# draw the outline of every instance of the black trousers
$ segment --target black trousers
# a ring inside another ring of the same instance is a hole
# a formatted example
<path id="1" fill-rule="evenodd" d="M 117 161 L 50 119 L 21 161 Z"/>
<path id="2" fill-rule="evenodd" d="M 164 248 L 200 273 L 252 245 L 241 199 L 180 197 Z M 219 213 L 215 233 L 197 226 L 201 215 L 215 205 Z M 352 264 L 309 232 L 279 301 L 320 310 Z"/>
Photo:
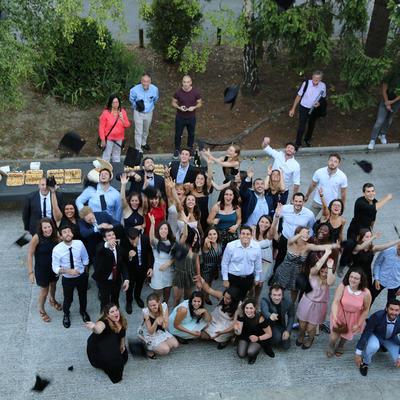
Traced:
<path id="1" fill-rule="evenodd" d="M 146 278 L 147 272 L 145 268 L 141 268 L 129 269 L 129 287 L 126 293 L 126 303 L 131 305 L 133 298 L 137 299 L 141 299 L 141 292 Z"/>
<path id="2" fill-rule="evenodd" d="M 272 331 L 271 344 L 271 345 L 276 346 L 278 346 L 285 350 L 289 349 L 290 347 L 290 337 L 286 340 L 282 340 L 282 335 L 285 330 L 284 326 L 280 324 L 273 323 L 271 326 Z"/>
<path id="3" fill-rule="evenodd" d="M 121 279 L 114 280 L 98 281 L 97 283 L 99 291 L 100 305 L 101 312 L 105 306 L 110 303 L 115 303 L 119 308 L 119 298 L 121 283 Z"/>
<path id="4" fill-rule="evenodd" d="M 88 276 L 85 272 L 78 277 L 72 278 L 68 278 L 62 277 L 62 283 L 64 296 L 63 305 L 63 310 L 64 314 L 69 314 L 71 305 L 73 301 L 73 293 L 75 288 L 77 288 L 80 307 L 80 313 L 86 312 L 87 304 L 87 298 Z"/>
<path id="5" fill-rule="evenodd" d="M 382 291 L 386 288 L 381 285 L 379 290 L 376 289 L 374 284 L 372 284 L 371 293 L 372 299 L 371 304 L 371 308 L 373 303 L 380 293 Z M 392 289 L 388 289 L 387 296 L 387 301 L 391 300 L 396 299 L 396 294 L 399 289 L 400 289 L 400 285 L 399 287 Z"/>
<path id="6" fill-rule="evenodd" d="M 311 115 L 309 113 L 310 109 L 299 105 L 299 123 L 297 131 L 296 142 L 296 146 L 302 146 L 302 140 L 304 132 L 306 131 L 305 135 L 304 140 L 309 141 L 311 140 L 315 125 L 316 118 L 313 116 L 313 112 Z M 307 126 L 307 131 L 305 130 Z"/>
<path id="7" fill-rule="evenodd" d="M 238 276 L 228 273 L 228 277 L 229 283 L 231 287 L 235 287 L 237 288 L 239 292 L 239 296 L 240 300 L 243 300 L 246 296 L 248 291 L 253 287 L 254 279 L 254 274 L 249 275 L 245 276 Z"/>
<path id="8" fill-rule="evenodd" d="M 180 151 L 181 146 L 181 142 L 183 134 L 184 128 L 186 127 L 188 135 L 187 146 L 192 148 L 194 144 L 195 135 L 196 117 L 187 118 L 183 118 L 177 115 L 176 114 L 175 125 L 175 149 Z"/>

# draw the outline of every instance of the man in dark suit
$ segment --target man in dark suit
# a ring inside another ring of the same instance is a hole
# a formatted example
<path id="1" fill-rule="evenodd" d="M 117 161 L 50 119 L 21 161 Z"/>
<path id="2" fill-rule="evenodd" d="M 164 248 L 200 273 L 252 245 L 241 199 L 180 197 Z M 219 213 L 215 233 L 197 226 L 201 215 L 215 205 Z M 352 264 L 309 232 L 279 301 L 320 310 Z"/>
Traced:
<path id="1" fill-rule="evenodd" d="M 286 351 L 290 346 L 290 336 L 295 315 L 294 305 L 291 300 L 286 298 L 284 294 L 283 288 L 276 284 L 270 287 L 269 293 L 268 297 L 261 298 L 261 312 L 265 318 L 269 320 L 271 324 L 272 334 L 272 345 L 279 346 Z"/>
<path id="2" fill-rule="evenodd" d="M 180 161 L 173 161 L 170 166 L 170 175 L 173 180 L 178 184 L 190 183 L 194 183 L 196 176 L 197 172 L 197 168 L 190 164 L 191 154 L 191 150 L 187 148 L 182 148 L 179 155 Z"/>
<path id="3" fill-rule="evenodd" d="M 97 212 L 93 212 L 91 208 L 85 205 L 79 212 L 80 219 L 78 223 L 81 236 L 89 254 L 91 262 L 94 262 L 96 255 L 96 249 L 99 244 L 103 242 L 102 231 L 108 229 L 114 229 L 118 238 L 122 238 L 120 232 L 123 232 L 123 229 L 119 222 L 115 220 L 105 211 Z"/>
<path id="4" fill-rule="evenodd" d="M 39 190 L 31 194 L 27 197 L 23 211 L 23 215 L 22 217 L 24 225 L 24 229 L 30 232 L 32 236 L 37 232 L 37 228 L 39 220 L 46 217 L 52 219 L 53 219 L 53 213 L 51 201 L 51 195 L 50 190 L 47 184 L 46 178 L 42 178 L 37 186 Z M 56 192 L 57 199 L 60 209 L 62 209 L 62 198 L 60 193 Z"/>
<path id="5" fill-rule="evenodd" d="M 128 193 L 129 194 L 133 192 L 139 193 L 143 190 L 143 186 L 149 186 L 153 187 L 161 192 L 163 198 L 166 199 L 165 185 L 164 178 L 159 175 L 154 173 L 155 163 L 153 158 L 149 157 L 145 157 L 143 160 L 143 170 L 137 171 L 128 172 L 127 175 L 131 183 Z M 117 180 L 120 180 L 121 173 L 117 175 Z"/>
<path id="6" fill-rule="evenodd" d="M 94 265 L 94 272 L 92 276 L 98 285 L 101 310 L 109 303 L 113 303 L 119 306 L 119 296 L 121 285 L 125 293 L 129 287 L 129 280 L 128 273 L 123 254 L 124 250 L 119 245 L 115 233 L 112 229 L 107 229 L 103 231 L 103 236 L 104 242 L 98 245 L 96 253 L 96 262 Z"/>
<path id="7" fill-rule="evenodd" d="M 253 169 L 249 169 L 247 172 L 247 177 L 241 182 L 240 189 L 240 195 L 242 202 L 242 222 L 247 225 L 251 226 L 255 226 L 262 215 L 268 215 L 273 216 L 273 198 L 266 193 L 264 180 L 260 178 L 255 179 L 252 186 L 252 179 L 254 175 Z"/>
<path id="8" fill-rule="evenodd" d="M 390 299 L 387 304 L 385 310 L 381 310 L 376 312 L 369 317 L 363 332 L 357 344 L 356 349 L 355 362 L 360 371 L 361 375 L 366 376 L 368 372 L 368 367 L 375 353 L 381 349 L 385 349 L 389 352 L 396 367 L 400 369 L 400 301 L 394 299 Z"/>
<path id="9" fill-rule="evenodd" d="M 126 312 L 131 315 L 132 311 L 132 305 L 133 297 L 140 308 L 144 308 L 144 303 L 141 297 L 141 293 L 145 279 L 152 276 L 152 269 L 154 261 L 153 253 L 151 247 L 149 238 L 141 233 L 137 228 L 130 228 L 127 234 L 128 238 L 127 247 L 125 253 L 128 270 L 130 285 L 126 293 Z"/>

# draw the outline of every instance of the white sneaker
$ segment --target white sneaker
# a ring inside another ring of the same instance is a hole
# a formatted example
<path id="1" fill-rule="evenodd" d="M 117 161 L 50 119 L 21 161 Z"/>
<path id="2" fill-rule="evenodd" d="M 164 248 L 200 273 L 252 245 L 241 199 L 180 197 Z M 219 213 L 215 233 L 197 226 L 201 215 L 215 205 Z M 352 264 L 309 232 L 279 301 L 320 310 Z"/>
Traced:
<path id="1" fill-rule="evenodd" d="M 386 135 L 380 135 L 379 138 L 381 143 L 383 144 L 387 144 L 387 142 Z"/>
<path id="2" fill-rule="evenodd" d="M 375 145 L 375 140 L 371 140 L 368 145 L 368 150 L 373 150 Z"/>

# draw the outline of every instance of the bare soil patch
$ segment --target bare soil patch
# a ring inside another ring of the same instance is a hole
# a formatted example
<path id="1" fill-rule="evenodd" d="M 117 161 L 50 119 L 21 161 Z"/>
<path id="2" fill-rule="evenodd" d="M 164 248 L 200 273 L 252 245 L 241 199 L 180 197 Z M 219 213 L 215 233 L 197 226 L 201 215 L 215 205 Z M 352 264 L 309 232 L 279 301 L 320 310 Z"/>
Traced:
<path id="1" fill-rule="evenodd" d="M 233 137 L 267 116 L 273 111 L 284 106 L 289 110 L 299 85 L 303 78 L 285 68 L 265 62 L 260 66 L 260 93 L 248 97 L 240 94 L 233 109 L 223 103 L 223 93 L 226 86 L 241 83 L 241 50 L 227 47 L 216 47 L 212 53 L 206 72 L 202 74 L 193 74 L 194 85 L 200 89 L 204 102 L 204 107 L 198 111 L 196 137 L 220 139 Z M 104 105 L 100 104 L 88 109 L 74 107 L 27 87 L 24 94 L 25 104 L 21 110 L 0 114 L 0 158 L 40 158 L 53 157 L 59 141 L 67 130 L 76 130 L 88 141 L 81 154 L 89 156 L 99 155 L 96 145 L 98 118 Z M 173 152 L 173 145 L 175 112 L 171 105 L 171 99 L 175 91 L 179 87 L 182 75 L 174 65 L 165 64 L 151 49 L 141 49 L 131 46 L 140 61 L 153 77 L 153 81 L 160 89 L 160 100 L 156 107 L 149 142 L 153 152 Z M 329 102 L 327 118 L 318 120 L 312 146 L 327 146 L 361 144 L 367 144 L 376 114 L 376 107 L 344 114 Z M 275 146 L 282 146 L 289 140 L 294 140 L 297 126 L 297 118 L 289 118 L 287 113 L 282 113 L 244 139 L 243 148 L 250 149 L 259 148 L 263 136 L 272 136 Z M 328 95 L 340 86 L 336 71 L 327 69 L 324 80 L 328 86 Z M 389 142 L 398 142 L 400 124 L 397 118 L 392 126 L 389 137 Z M 128 141 L 133 142 L 133 127 L 127 133 Z M 126 99 L 124 103 L 125 108 L 130 109 L 129 103 Z M 376 92 L 377 104 L 379 100 L 379 89 Z M 129 112 L 130 119 L 133 113 Z"/>

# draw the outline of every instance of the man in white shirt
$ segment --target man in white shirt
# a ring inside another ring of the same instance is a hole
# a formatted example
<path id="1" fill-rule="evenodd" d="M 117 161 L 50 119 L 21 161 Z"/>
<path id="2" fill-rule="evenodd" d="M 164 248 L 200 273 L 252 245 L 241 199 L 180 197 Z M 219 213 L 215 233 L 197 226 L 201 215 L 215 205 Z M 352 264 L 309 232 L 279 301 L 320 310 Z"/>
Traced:
<path id="1" fill-rule="evenodd" d="M 77 288 L 80 307 L 80 313 L 84 322 L 91 321 L 90 317 L 86 311 L 87 303 L 87 288 L 88 284 L 87 269 L 89 262 L 89 257 L 83 242 L 79 240 L 73 240 L 73 234 L 69 226 L 60 226 L 59 232 L 63 241 L 53 248 L 52 257 L 52 268 L 55 274 L 62 275 L 62 283 L 64 296 L 63 307 L 64 316 L 63 319 L 63 326 L 68 329 L 71 325 L 70 318 L 70 307 L 72 303 L 74 289 Z"/>
<path id="2" fill-rule="evenodd" d="M 328 207 L 330 202 L 336 199 L 341 199 L 345 207 L 348 183 L 346 174 L 338 168 L 341 161 L 341 156 L 337 153 L 333 153 L 329 155 L 327 167 L 323 167 L 315 171 L 310 185 L 305 196 L 306 203 L 311 195 L 315 190 L 312 207 L 311 208 L 316 218 L 322 207 L 322 201 L 323 199 Z M 315 191 L 316 187 L 319 190 Z"/>
<path id="3" fill-rule="evenodd" d="M 300 102 L 299 111 L 299 122 L 296 140 L 296 147 L 299 148 L 302 144 L 302 138 L 308 122 L 307 131 L 304 140 L 308 148 L 311 144 L 311 140 L 317 117 L 316 109 L 320 107 L 322 103 L 325 108 L 326 86 L 324 82 L 322 82 L 323 73 L 320 71 L 315 71 L 312 75 L 312 79 L 304 81 L 299 90 L 289 113 L 290 118 L 294 116 L 297 106 Z"/>
<path id="4" fill-rule="evenodd" d="M 280 216 L 283 220 L 282 227 L 282 233 L 278 242 L 278 253 L 275 261 L 274 270 L 278 267 L 285 257 L 287 250 L 287 241 L 295 235 L 296 228 L 300 226 L 308 228 L 311 236 L 313 233 L 313 227 L 316 221 L 313 212 L 304 206 L 304 194 L 299 192 L 293 195 L 293 204 L 285 205 L 281 208 Z"/>
<path id="5" fill-rule="evenodd" d="M 281 197 L 281 203 L 286 204 L 289 193 L 289 189 L 293 189 L 293 193 L 298 193 L 300 186 L 300 167 L 299 163 L 295 160 L 294 156 L 296 152 L 295 145 L 290 142 L 287 143 L 284 151 L 278 151 L 274 149 L 270 146 L 270 137 L 264 137 L 262 144 L 262 148 L 266 154 L 274 159 L 272 170 L 279 170 L 283 171 L 286 191 Z"/>
<path id="6" fill-rule="evenodd" d="M 252 287 L 255 281 L 256 286 L 261 285 L 262 257 L 261 248 L 257 242 L 252 239 L 252 232 L 250 226 L 241 226 L 239 239 L 228 243 L 225 249 L 221 265 L 221 270 L 223 281 L 223 285 L 227 288 L 231 286 L 238 289 L 240 299 L 244 299 L 247 293 Z"/>

